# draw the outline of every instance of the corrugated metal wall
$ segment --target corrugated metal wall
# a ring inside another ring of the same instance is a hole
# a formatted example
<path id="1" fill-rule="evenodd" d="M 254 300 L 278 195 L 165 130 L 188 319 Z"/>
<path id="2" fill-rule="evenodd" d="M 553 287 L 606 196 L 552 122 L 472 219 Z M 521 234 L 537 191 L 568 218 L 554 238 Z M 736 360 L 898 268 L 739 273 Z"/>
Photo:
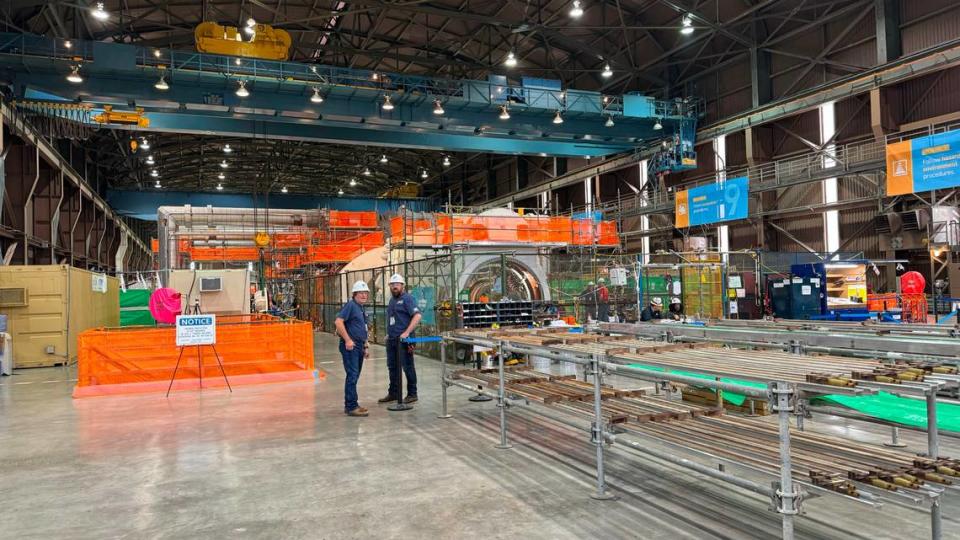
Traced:
<path id="1" fill-rule="evenodd" d="M 960 4 L 955 0 L 901 0 L 901 30 L 903 53 L 910 54 L 960 37 Z"/>

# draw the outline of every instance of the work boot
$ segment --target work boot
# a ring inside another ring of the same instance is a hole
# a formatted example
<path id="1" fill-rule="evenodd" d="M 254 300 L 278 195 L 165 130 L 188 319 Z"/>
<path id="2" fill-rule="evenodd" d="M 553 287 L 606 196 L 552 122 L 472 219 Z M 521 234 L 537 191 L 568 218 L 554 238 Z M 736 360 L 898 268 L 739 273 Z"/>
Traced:
<path id="1" fill-rule="evenodd" d="M 408 395 L 404 400 L 405 405 L 406 404 L 410 404 L 414 403 L 418 401 L 418 397 L 415 395 Z"/>
<path id="2" fill-rule="evenodd" d="M 368 416 L 369 412 L 366 408 L 362 407 L 358 407 L 346 413 L 349 416 L 360 417 L 364 417 Z"/>
<path id="3" fill-rule="evenodd" d="M 378 403 L 389 403 L 395 401 L 397 401 L 397 396 L 390 394 L 389 394 L 384 397 L 378 400 Z"/>

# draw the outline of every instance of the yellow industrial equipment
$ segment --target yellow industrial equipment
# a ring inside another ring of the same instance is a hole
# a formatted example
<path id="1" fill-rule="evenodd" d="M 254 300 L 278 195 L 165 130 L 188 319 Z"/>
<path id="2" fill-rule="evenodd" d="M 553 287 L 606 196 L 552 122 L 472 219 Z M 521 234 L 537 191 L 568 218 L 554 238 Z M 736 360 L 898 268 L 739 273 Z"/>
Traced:
<path id="1" fill-rule="evenodd" d="M 269 246 L 271 238 L 268 232 L 260 231 L 255 234 L 254 238 L 254 242 L 257 247 L 263 248 Z"/>
<path id="2" fill-rule="evenodd" d="M 414 198 L 419 196 L 420 192 L 420 187 L 418 184 L 410 182 L 406 182 L 399 186 L 391 188 L 383 193 L 381 197 L 398 198 Z"/>
<path id="3" fill-rule="evenodd" d="M 222 26 L 213 22 L 203 22 L 195 28 L 195 36 L 196 48 L 198 52 L 229 55 L 270 60 L 287 60 L 292 41 L 289 33 L 282 29 L 276 29 L 269 25 L 263 24 L 253 25 L 250 37 L 246 38 L 243 32 L 232 26 Z"/>
<path id="4" fill-rule="evenodd" d="M 144 114 L 144 109 L 137 107 L 134 112 L 124 111 L 114 112 L 111 105 L 103 105 L 104 112 L 94 116 L 93 120 L 100 124 L 136 125 L 143 128 L 149 127 L 149 120 Z"/>

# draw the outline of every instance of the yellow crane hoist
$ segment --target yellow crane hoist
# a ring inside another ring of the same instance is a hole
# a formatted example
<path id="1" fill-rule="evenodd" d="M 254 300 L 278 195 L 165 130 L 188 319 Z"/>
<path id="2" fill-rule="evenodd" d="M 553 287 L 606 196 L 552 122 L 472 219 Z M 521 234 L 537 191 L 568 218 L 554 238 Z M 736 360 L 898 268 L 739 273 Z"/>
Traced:
<path id="1" fill-rule="evenodd" d="M 229 26 L 222 26 L 213 22 L 203 22 L 196 27 L 194 32 L 197 52 L 219 54 L 270 60 L 286 60 L 289 55 L 289 50 L 292 42 L 289 33 L 282 29 L 276 29 L 269 25 L 263 24 L 255 24 L 245 33 L 251 36 L 246 37 L 244 32 L 235 27 Z"/>
<path id="2" fill-rule="evenodd" d="M 144 114 L 144 109 L 137 107 L 134 112 L 126 111 L 113 111 L 112 105 L 103 105 L 103 113 L 93 116 L 93 120 L 99 124 L 135 125 L 144 128 L 149 127 L 150 121 Z"/>

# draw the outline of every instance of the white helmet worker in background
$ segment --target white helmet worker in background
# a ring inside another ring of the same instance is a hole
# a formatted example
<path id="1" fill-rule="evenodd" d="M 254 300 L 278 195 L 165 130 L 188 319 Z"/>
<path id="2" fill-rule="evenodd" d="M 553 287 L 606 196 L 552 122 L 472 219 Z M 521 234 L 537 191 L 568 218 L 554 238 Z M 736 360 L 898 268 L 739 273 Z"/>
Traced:
<path id="1" fill-rule="evenodd" d="M 683 317 L 683 309 L 681 301 L 679 297 L 674 297 L 670 299 L 670 304 L 668 308 L 669 318 L 673 320 L 681 320 Z"/>
<path id="2" fill-rule="evenodd" d="M 658 297 L 654 297 L 650 302 L 648 306 L 641 311 L 640 316 L 640 320 L 645 322 L 649 321 L 662 319 L 662 299 Z"/>
<path id="3" fill-rule="evenodd" d="M 403 276 L 398 273 L 397 273 L 390 277 L 390 279 L 389 284 L 392 285 L 396 283 L 401 285 L 405 284 L 405 280 L 404 280 Z"/>
<path id="4" fill-rule="evenodd" d="M 368 318 L 364 305 L 369 297 L 369 286 L 361 280 L 354 283 L 351 290 L 352 297 L 341 309 L 335 321 L 336 334 L 341 338 L 339 348 L 343 361 L 344 368 L 346 373 L 344 387 L 344 411 L 348 416 L 361 417 L 368 416 L 368 410 L 359 405 L 356 387 L 361 372 L 364 359 L 369 356 L 368 341 Z"/>

